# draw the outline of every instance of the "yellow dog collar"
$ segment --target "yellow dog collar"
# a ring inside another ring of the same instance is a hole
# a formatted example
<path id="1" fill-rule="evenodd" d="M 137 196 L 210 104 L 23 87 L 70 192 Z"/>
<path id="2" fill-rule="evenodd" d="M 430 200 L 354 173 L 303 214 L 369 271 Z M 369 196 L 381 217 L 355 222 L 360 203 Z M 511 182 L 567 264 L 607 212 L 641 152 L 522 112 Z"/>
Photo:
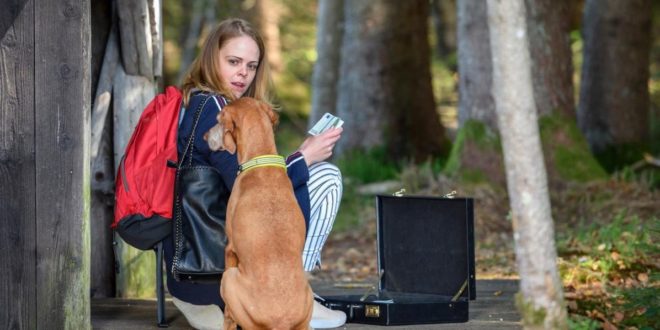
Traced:
<path id="1" fill-rule="evenodd" d="M 238 174 L 243 173 L 255 168 L 268 166 L 271 167 L 282 167 L 286 172 L 286 164 L 283 157 L 279 155 L 261 155 L 263 156 L 258 156 L 240 165 L 239 164 L 239 169 Z"/>

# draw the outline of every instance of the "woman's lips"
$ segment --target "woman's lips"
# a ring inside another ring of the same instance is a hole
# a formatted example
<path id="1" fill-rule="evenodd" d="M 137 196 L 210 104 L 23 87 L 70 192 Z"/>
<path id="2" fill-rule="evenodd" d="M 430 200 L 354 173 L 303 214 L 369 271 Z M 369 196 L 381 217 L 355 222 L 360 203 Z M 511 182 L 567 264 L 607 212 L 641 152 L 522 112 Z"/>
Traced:
<path id="1" fill-rule="evenodd" d="M 234 82 L 230 83 L 234 86 L 239 88 L 242 89 L 246 86 L 245 85 L 244 83 L 236 82 Z"/>

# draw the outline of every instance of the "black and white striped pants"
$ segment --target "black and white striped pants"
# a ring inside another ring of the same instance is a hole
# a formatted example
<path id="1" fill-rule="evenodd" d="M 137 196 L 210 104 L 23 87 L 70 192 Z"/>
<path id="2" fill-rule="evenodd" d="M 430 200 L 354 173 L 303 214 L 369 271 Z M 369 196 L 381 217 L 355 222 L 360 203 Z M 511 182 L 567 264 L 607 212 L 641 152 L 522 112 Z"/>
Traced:
<path id="1" fill-rule="evenodd" d="M 322 249 L 327 239 L 335 221 L 343 191 L 342 178 L 340 171 L 335 165 L 325 162 L 322 162 L 311 165 L 309 169 L 309 181 L 307 181 L 310 198 L 310 221 L 302 258 L 305 271 L 310 271 L 320 265 Z"/>

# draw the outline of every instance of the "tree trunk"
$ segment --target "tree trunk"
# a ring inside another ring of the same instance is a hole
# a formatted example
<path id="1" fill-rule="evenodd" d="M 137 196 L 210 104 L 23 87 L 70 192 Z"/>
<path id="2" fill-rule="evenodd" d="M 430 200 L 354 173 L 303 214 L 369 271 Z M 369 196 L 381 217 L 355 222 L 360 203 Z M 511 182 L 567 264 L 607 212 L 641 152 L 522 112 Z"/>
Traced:
<path id="1" fill-rule="evenodd" d="M 546 0 L 526 0 L 527 16 L 527 26 L 529 37 L 529 44 L 532 63 L 532 72 L 534 91 L 534 96 L 538 115 L 541 117 L 555 113 L 560 113 L 566 118 L 575 118 L 574 93 L 572 79 L 573 71 L 569 32 L 569 5 L 567 0 L 560 1 Z"/>
<path id="2" fill-rule="evenodd" d="M 281 46 L 279 30 L 279 23 L 282 11 L 282 5 L 279 0 L 260 0 L 255 2 L 254 15 L 252 18 L 252 22 L 259 31 L 260 31 L 263 38 L 268 56 L 268 61 L 271 69 L 274 75 L 274 79 L 277 79 L 278 75 L 283 69 L 283 62 L 281 52 Z"/>
<path id="3" fill-rule="evenodd" d="M 492 83 L 492 65 L 490 39 L 487 21 L 487 6 L 485 1 L 458 0 L 457 5 L 458 29 L 458 59 L 459 81 L 459 127 L 463 126 L 466 121 L 473 120 L 483 123 L 493 132 L 497 132 L 497 119 L 493 97 L 491 93 Z"/>
<path id="4" fill-rule="evenodd" d="M 488 0 L 488 16 L 493 58 L 494 95 L 495 99 L 504 155 L 508 189 L 511 205 L 517 263 L 520 276 L 520 292 L 517 302 L 526 328 L 567 329 L 566 312 L 563 301 L 563 291 L 556 265 L 556 251 L 554 241 L 554 232 L 544 163 L 539 134 L 532 82 L 531 62 L 526 31 L 524 0 Z"/>
<path id="5" fill-rule="evenodd" d="M 505 183 L 504 174 L 504 166 L 498 132 L 497 119 L 492 92 L 492 63 L 489 31 L 487 21 L 487 5 L 485 1 L 457 0 L 458 65 L 459 85 L 459 96 L 458 113 L 459 125 L 449 158 L 444 169 L 445 173 L 460 180 L 475 181 L 485 181 L 496 186 L 504 187 Z"/>
<path id="6" fill-rule="evenodd" d="M 638 160 L 648 144 L 649 134 L 649 94 L 648 90 L 651 16 L 652 11 L 651 0 L 587 0 L 584 13 L 584 55 L 578 116 L 578 122 L 589 143 L 590 147 L 605 166 L 611 169 Z"/>
<path id="7" fill-rule="evenodd" d="M 540 122 L 542 142 L 547 173 L 551 189 L 563 186 L 568 182 L 581 182 L 604 178 L 606 173 L 589 150 L 584 137 L 577 128 L 574 98 L 572 54 L 570 47 L 569 32 L 571 21 L 571 13 L 576 5 L 564 0 L 560 1 L 544 0 L 526 0 L 527 15 L 526 20 L 532 67 L 532 74 L 535 103 Z"/>
<path id="8" fill-rule="evenodd" d="M 456 51 L 457 43 L 457 0 L 432 0 L 431 5 L 432 18 L 436 39 L 436 49 L 438 56 L 445 57 Z"/>
<path id="9" fill-rule="evenodd" d="M 337 114 L 345 120 L 345 129 L 337 151 L 342 153 L 350 150 L 386 146 L 391 157 L 395 159 L 411 157 L 418 161 L 426 160 L 428 156 L 445 154 L 449 145 L 435 108 L 431 85 L 427 20 L 429 12 L 428 1 L 379 1 L 348 1 L 344 3 L 345 30 L 342 45 Z"/>
<path id="10" fill-rule="evenodd" d="M 308 122 L 310 128 L 321 118 L 324 113 L 336 113 L 337 95 L 337 83 L 339 76 L 340 54 L 343 29 L 343 12 L 344 0 L 320 0 L 318 4 L 316 44 L 317 59 L 314 65 L 312 81 L 312 107 Z"/>
<path id="11" fill-rule="evenodd" d="M 184 41 L 179 69 L 179 74 L 176 81 L 177 84 L 181 84 L 186 75 L 187 71 L 194 59 L 197 49 L 199 38 L 202 28 L 202 18 L 204 14 L 204 7 L 208 0 L 193 0 L 191 5 L 190 22 L 188 28 L 188 32 Z"/>

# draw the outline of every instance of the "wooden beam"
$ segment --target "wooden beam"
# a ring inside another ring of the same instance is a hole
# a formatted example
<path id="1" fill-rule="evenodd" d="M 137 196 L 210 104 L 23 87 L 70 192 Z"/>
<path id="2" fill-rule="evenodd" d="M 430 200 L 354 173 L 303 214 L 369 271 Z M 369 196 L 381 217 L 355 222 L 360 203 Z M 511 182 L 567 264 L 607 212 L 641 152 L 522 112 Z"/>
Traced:
<path id="1" fill-rule="evenodd" d="M 89 157 L 91 98 L 90 67 L 91 33 L 90 18 L 90 0 L 66 1 L 35 0 L 34 90 L 35 136 L 35 163 L 36 253 L 33 259 L 27 261 L 36 262 L 36 303 L 37 317 L 35 329 L 77 329 L 90 328 L 89 267 L 90 260 L 89 211 L 90 191 L 89 187 L 90 161 Z"/>
<path id="2" fill-rule="evenodd" d="M 0 269 L 5 270 L 5 275 L 0 277 L 0 329 L 37 329 L 36 274 L 36 218 L 34 206 L 36 202 L 35 181 L 35 150 L 34 77 L 34 3 L 30 1 L 6 30 L 0 38 L 0 203 L 0 251 L 4 251 L 0 257 Z"/>
<path id="3" fill-rule="evenodd" d="M 124 68 L 127 74 L 132 75 L 140 75 L 153 80 L 153 51 L 151 25 L 147 0 L 117 0 L 117 5 L 121 38 L 120 38 L 122 57 Z"/>
<path id="4" fill-rule="evenodd" d="M 27 2 L 27 0 L 4 0 L 2 4 L 2 9 L 0 12 L 0 40 L 4 37 L 9 28 L 14 24 L 14 21 L 18 16 Z"/>
<path id="5" fill-rule="evenodd" d="M 163 38 L 162 19 L 161 0 L 148 0 L 151 33 L 152 35 L 153 61 L 153 75 L 157 78 L 162 77 L 163 55 Z"/>
<path id="6" fill-rule="evenodd" d="M 93 164 L 98 156 L 100 143 L 111 101 L 112 85 L 116 70 L 119 64 L 119 53 L 116 27 L 113 27 L 109 35 L 100 76 L 97 87 L 95 99 L 91 117 L 92 126 L 91 133 L 91 159 Z"/>
<path id="7" fill-rule="evenodd" d="M 155 82 L 142 76 L 128 75 L 120 64 L 117 69 L 114 79 L 113 97 L 114 101 L 113 109 L 114 115 L 114 155 L 115 173 L 125 150 L 128 141 L 144 108 L 155 97 L 156 89 Z M 135 249 L 118 238 L 118 258 L 120 271 L 116 276 L 116 293 L 118 297 L 145 298 L 155 296 L 155 259 L 151 251 L 142 251 Z"/>
<path id="8" fill-rule="evenodd" d="M 123 66 L 118 66 L 114 78 L 113 98 L 114 130 L 114 158 L 115 162 L 114 173 L 116 173 L 119 163 L 125 150 L 126 146 L 143 110 L 146 106 L 156 95 L 156 87 L 152 80 L 141 76 L 130 75 L 125 72 Z"/>

